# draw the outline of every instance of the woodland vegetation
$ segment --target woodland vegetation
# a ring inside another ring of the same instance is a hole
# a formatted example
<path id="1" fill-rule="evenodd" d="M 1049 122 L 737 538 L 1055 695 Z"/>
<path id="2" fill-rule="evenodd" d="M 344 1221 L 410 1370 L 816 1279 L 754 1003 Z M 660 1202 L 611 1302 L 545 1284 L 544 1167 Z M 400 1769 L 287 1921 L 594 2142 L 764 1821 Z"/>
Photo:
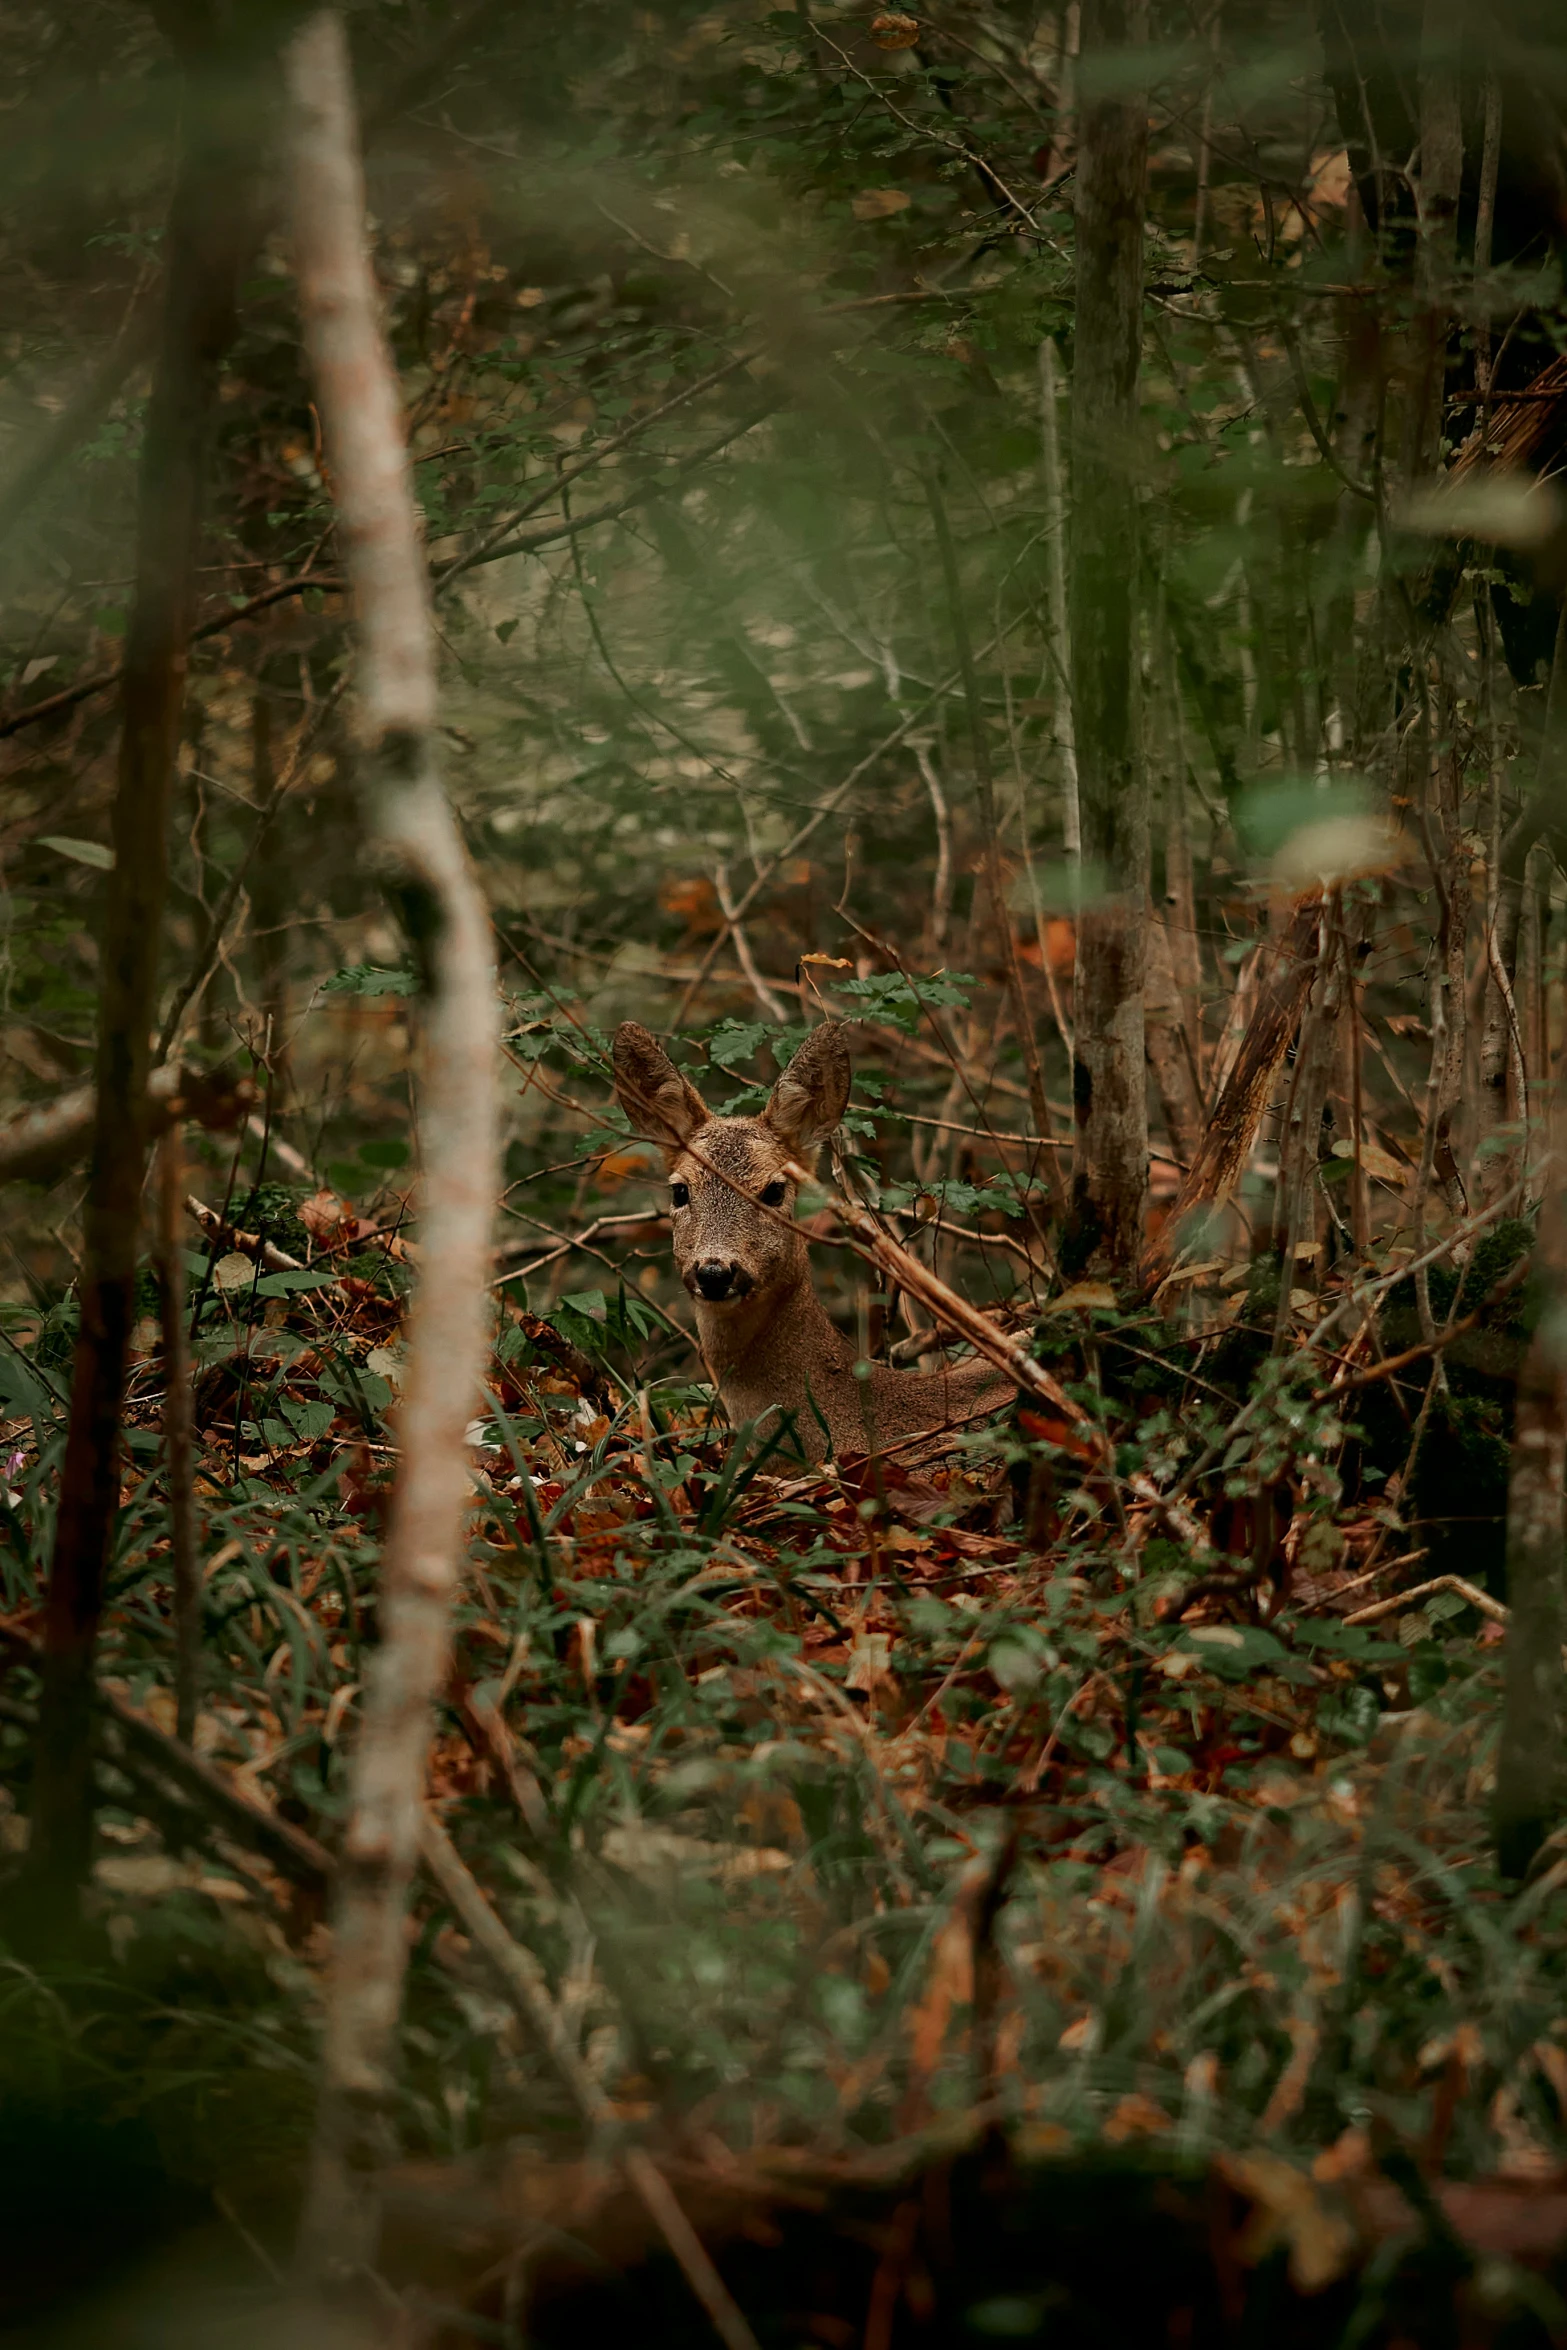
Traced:
<path id="1" fill-rule="evenodd" d="M 0 2320 L 43 2342 L 255 2337 L 521 2345 L 616 2336 L 877 2349 L 984 2340 L 1528 2344 L 1567 2341 L 1567 1168 L 1567 502 L 1567 30 L 1546 0 L 941 0 L 939 5 L 364 0 L 339 16 L 263 0 L 0 0 L 0 988 Z M 851 1103 L 799 1200 L 823 1303 L 865 1365 L 990 1358 L 1017 1396 L 979 1425 L 825 1459 L 796 1423 L 726 1425 L 673 1266 L 665 1159 L 613 1089 L 616 1027 L 650 1029 L 715 1113 L 750 1116 L 825 1020 L 853 1052 Z"/>

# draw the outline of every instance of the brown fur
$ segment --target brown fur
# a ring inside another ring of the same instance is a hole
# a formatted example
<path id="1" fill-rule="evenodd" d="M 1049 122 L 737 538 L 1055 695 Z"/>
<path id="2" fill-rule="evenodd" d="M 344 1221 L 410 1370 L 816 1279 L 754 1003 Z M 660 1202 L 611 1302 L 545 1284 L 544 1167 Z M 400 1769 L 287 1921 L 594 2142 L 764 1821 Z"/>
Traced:
<path id="1" fill-rule="evenodd" d="M 694 1303 L 701 1348 L 732 1423 L 738 1425 L 790 1411 L 807 1456 L 866 1452 L 1000 1408 L 1015 1390 L 981 1357 L 930 1374 L 872 1365 L 866 1378 L 855 1377 L 856 1348 L 828 1319 L 812 1287 L 806 1234 L 792 1221 L 797 1182 L 786 1170 L 813 1163 L 816 1151 L 841 1118 L 848 1099 L 851 1066 L 839 1023 L 815 1028 L 777 1083 L 761 1117 L 715 1118 L 645 1027 L 627 1021 L 615 1033 L 614 1062 L 617 1095 L 636 1132 L 661 1145 L 671 1178 L 672 1211 L 675 1264 Z M 775 1209 L 760 1200 L 768 1186 L 784 1187 Z"/>

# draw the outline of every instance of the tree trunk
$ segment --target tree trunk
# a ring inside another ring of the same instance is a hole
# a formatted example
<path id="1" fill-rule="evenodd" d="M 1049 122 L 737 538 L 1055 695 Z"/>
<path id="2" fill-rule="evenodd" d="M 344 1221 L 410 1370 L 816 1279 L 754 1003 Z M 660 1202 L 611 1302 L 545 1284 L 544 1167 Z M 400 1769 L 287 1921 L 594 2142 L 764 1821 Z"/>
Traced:
<path id="1" fill-rule="evenodd" d="M 358 622 L 360 767 L 365 821 L 423 965 L 426 993 L 419 1108 L 424 1174 L 420 1283 L 412 1313 L 400 1431 L 402 1454 L 382 1565 L 379 1645 L 367 1681 L 363 1727 L 354 1758 L 326 1997 L 324 2079 L 299 2251 L 307 2278 L 355 2271 L 373 2258 L 379 2221 L 371 2174 L 388 2151 L 408 1893 L 416 1860 L 434 1702 L 446 1672 L 451 1607 L 459 1579 L 469 1472 L 463 1434 L 480 1392 L 496 1162 L 494 1080 L 497 1022 L 494 959 L 487 914 L 436 771 L 434 636 L 394 371 L 381 332 L 366 248 L 365 202 L 346 38 L 340 18 L 328 11 L 309 18 L 286 52 L 294 242 L 302 316 Z"/>
<path id="2" fill-rule="evenodd" d="M 1459 76 L 1465 19 L 1470 0 L 1425 0 L 1420 44 L 1419 73 L 1420 144 L 1418 189 L 1419 237 L 1417 280 L 1423 314 L 1422 371 L 1412 406 L 1411 476 L 1440 467 L 1446 363 L 1454 318 L 1458 212 L 1463 172 L 1463 132 Z"/>
<path id="3" fill-rule="evenodd" d="M 1522 1877 L 1560 1814 L 1565 1789 L 1560 1749 L 1564 1725 L 1562 1653 L 1564 1552 L 1567 1548 L 1567 1211 L 1559 1160 L 1553 1168 L 1536 1245 L 1534 1275 L 1540 1289 L 1540 1318 L 1520 1375 L 1512 1451 L 1507 1528 L 1508 1625 L 1502 1731 L 1498 1754 L 1495 1823 L 1498 1863 L 1505 1875 Z M 1560 1138 L 1563 1122 L 1560 1101 L 1554 1122 Z"/>
<path id="4" fill-rule="evenodd" d="M 1184 1040 L 1192 1080 L 1201 1098 L 1204 1082 L 1201 942 L 1197 924 L 1195 882 L 1186 804 L 1186 774 L 1179 678 L 1171 642 L 1169 649 L 1168 685 L 1170 718 L 1176 754 L 1167 785 L 1165 851 L 1166 882 L 1163 919 L 1170 950 Z"/>
<path id="5" fill-rule="evenodd" d="M 185 1151 L 178 1123 L 164 1135 L 157 1154 L 157 1242 L 165 1399 L 163 1413 L 164 1456 L 170 1509 L 170 1575 L 175 1648 L 176 1735 L 187 1744 L 193 1744 L 200 1696 L 203 1594 L 198 1558 L 199 1535 L 195 1502 L 194 1399 L 184 1260 Z"/>
<path id="6" fill-rule="evenodd" d="M 1480 1055 L 1479 1136 L 1476 1164 L 1482 1201 L 1488 1205 L 1514 1181 L 1521 1152 L 1521 1130 L 1527 1117 L 1525 1032 L 1529 1015 L 1518 985 L 1530 855 L 1543 834 L 1559 863 L 1567 849 L 1558 814 L 1567 764 L 1567 608 L 1565 604 L 1558 625 L 1540 732 L 1534 788 L 1503 835 L 1497 851 L 1487 949 L 1488 979 Z M 1509 1121 L 1520 1128 L 1519 1145 L 1505 1150 L 1498 1137 Z M 1517 1100 L 1509 1101 L 1509 1076 Z"/>
<path id="7" fill-rule="evenodd" d="M 983 706 L 953 541 L 937 474 L 932 466 L 926 470 L 925 487 L 939 553 L 969 725 L 976 790 L 979 803 L 986 888 L 1023 1057 L 1035 1132 L 1044 1144 L 1053 1136 L 1042 1062 L 1023 977 L 1008 900 L 999 833 L 999 821 Z M 1053 1151 L 1043 1148 L 1035 1154 L 1033 1173 L 1042 1174 L 1057 1210 L 1066 1205 Z"/>
<path id="8" fill-rule="evenodd" d="M 1145 996 L 1145 1037 L 1148 1063 L 1154 1074 L 1170 1144 L 1184 1171 L 1196 1160 L 1202 1133 L 1201 1108 L 1184 1031 L 1183 1006 L 1175 972 L 1171 941 L 1161 917 L 1150 908 L 1147 919 L 1147 966 Z"/>
<path id="9" fill-rule="evenodd" d="M 1040 403 L 1050 651 L 1056 673 L 1052 694 L 1053 728 L 1058 748 L 1062 806 L 1062 846 L 1067 863 L 1075 868 L 1081 857 L 1080 799 L 1071 700 L 1071 659 L 1066 557 L 1066 504 L 1062 476 L 1059 415 L 1058 358 L 1053 337 L 1046 335 L 1039 346 Z"/>
<path id="10" fill-rule="evenodd" d="M 1091 90 L 1080 105 L 1076 215 L 1076 279 L 1072 422 L 1071 645 L 1074 728 L 1086 888 L 1079 924 L 1075 1005 L 1073 1263 L 1128 1273 L 1136 1261 L 1146 1183 L 1148 1146 L 1143 1007 L 1148 886 L 1148 809 L 1136 714 L 1137 454 L 1147 142 L 1146 97 L 1125 85 L 1125 53 L 1146 42 L 1146 10 L 1141 0 L 1083 0 L 1081 49 Z"/>
<path id="11" fill-rule="evenodd" d="M 164 318 L 140 468 L 135 592 L 125 663 L 118 771 L 112 821 L 115 860 L 105 891 L 93 1134 L 69 1423 L 45 1619 L 41 1704 L 26 1885 L 31 1924 L 46 1931 L 68 1919 L 92 1856 L 93 1667 L 119 1491 L 120 1429 L 148 1147 L 145 1117 L 167 870 L 167 833 L 195 610 L 203 476 L 221 360 L 232 338 L 237 264 L 246 241 L 245 207 L 221 109 L 192 81 L 184 103 L 185 135 L 166 229 L 167 273 Z"/>

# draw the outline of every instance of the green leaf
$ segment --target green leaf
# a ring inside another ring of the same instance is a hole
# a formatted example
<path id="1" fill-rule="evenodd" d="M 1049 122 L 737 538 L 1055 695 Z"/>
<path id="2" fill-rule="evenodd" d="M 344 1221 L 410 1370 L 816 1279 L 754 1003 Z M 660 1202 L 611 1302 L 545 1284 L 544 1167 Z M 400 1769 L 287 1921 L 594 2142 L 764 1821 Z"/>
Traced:
<path id="1" fill-rule="evenodd" d="M 917 1030 L 920 1011 L 927 1007 L 966 1007 L 974 981 L 970 974 L 943 971 L 928 975 L 878 974 L 842 982 L 840 992 L 863 1000 L 870 1015 L 886 1021 L 912 1035 Z"/>
<path id="2" fill-rule="evenodd" d="M 49 848 L 73 861 L 97 870 L 107 871 L 113 869 L 115 859 L 113 850 L 105 844 L 63 836 L 40 836 L 40 845 Z"/>
<path id="3" fill-rule="evenodd" d="M 396 1169 L 406 1164 L 410 1155 L 408 1143 L 395 1139 L 367 1142 L 359 1146 L 358 1157 L 365 1166 L 376 1169 Z"/>
<path id="4" fill-rule="evenodd" d="M 313 1290 L 333 1287 L 336 1275 L 305 1269 L 279 1271 L 264 1276 L 255 1284 L 254 1293 L 258 1298 L 278 1298 Z"/>

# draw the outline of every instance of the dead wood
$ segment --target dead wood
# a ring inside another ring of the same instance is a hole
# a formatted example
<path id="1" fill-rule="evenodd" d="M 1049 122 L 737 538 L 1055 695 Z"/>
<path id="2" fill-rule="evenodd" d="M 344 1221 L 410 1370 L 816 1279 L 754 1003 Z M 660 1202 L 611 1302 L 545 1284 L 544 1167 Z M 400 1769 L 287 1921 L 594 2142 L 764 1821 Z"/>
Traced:
<path id="1" fill-rule="evenodd" d="M 97 1096 L 94 1086 L 76 1087 L 50 1101 L 30 1105 L 0 1125 L 0 1183 L 19 1180 L 42 1184 L 53 1182 L 85 1157 L 93 1141 Z M 138 1129 L 149 1143 L 173 1123 L 190 1120 L 212 1131 L 230 1132 L 249 1116 L 259 1096 L 252 1079 L 231 1080 L 186 1068 L 166 1066 L 152 1072 L 145 1089 Z"/>
<path id="2" fill-rule="evenodd" d="M 1231 1070 L 1211 1116 L 1199 1150 L 1164 1226 L 1142 1255 L 1138 1285 L 1145 1294 L 1157 1288 L 1174 1267 L 1186 1244 L 1184 1236 L 1205 1214 L 1228 1201 L 1246 1167 L 1278 1068 L 1294 1035 L 1316 976 L 1322 900 L 1314 895 L 1299 902 L 1278 944 Z"/>

